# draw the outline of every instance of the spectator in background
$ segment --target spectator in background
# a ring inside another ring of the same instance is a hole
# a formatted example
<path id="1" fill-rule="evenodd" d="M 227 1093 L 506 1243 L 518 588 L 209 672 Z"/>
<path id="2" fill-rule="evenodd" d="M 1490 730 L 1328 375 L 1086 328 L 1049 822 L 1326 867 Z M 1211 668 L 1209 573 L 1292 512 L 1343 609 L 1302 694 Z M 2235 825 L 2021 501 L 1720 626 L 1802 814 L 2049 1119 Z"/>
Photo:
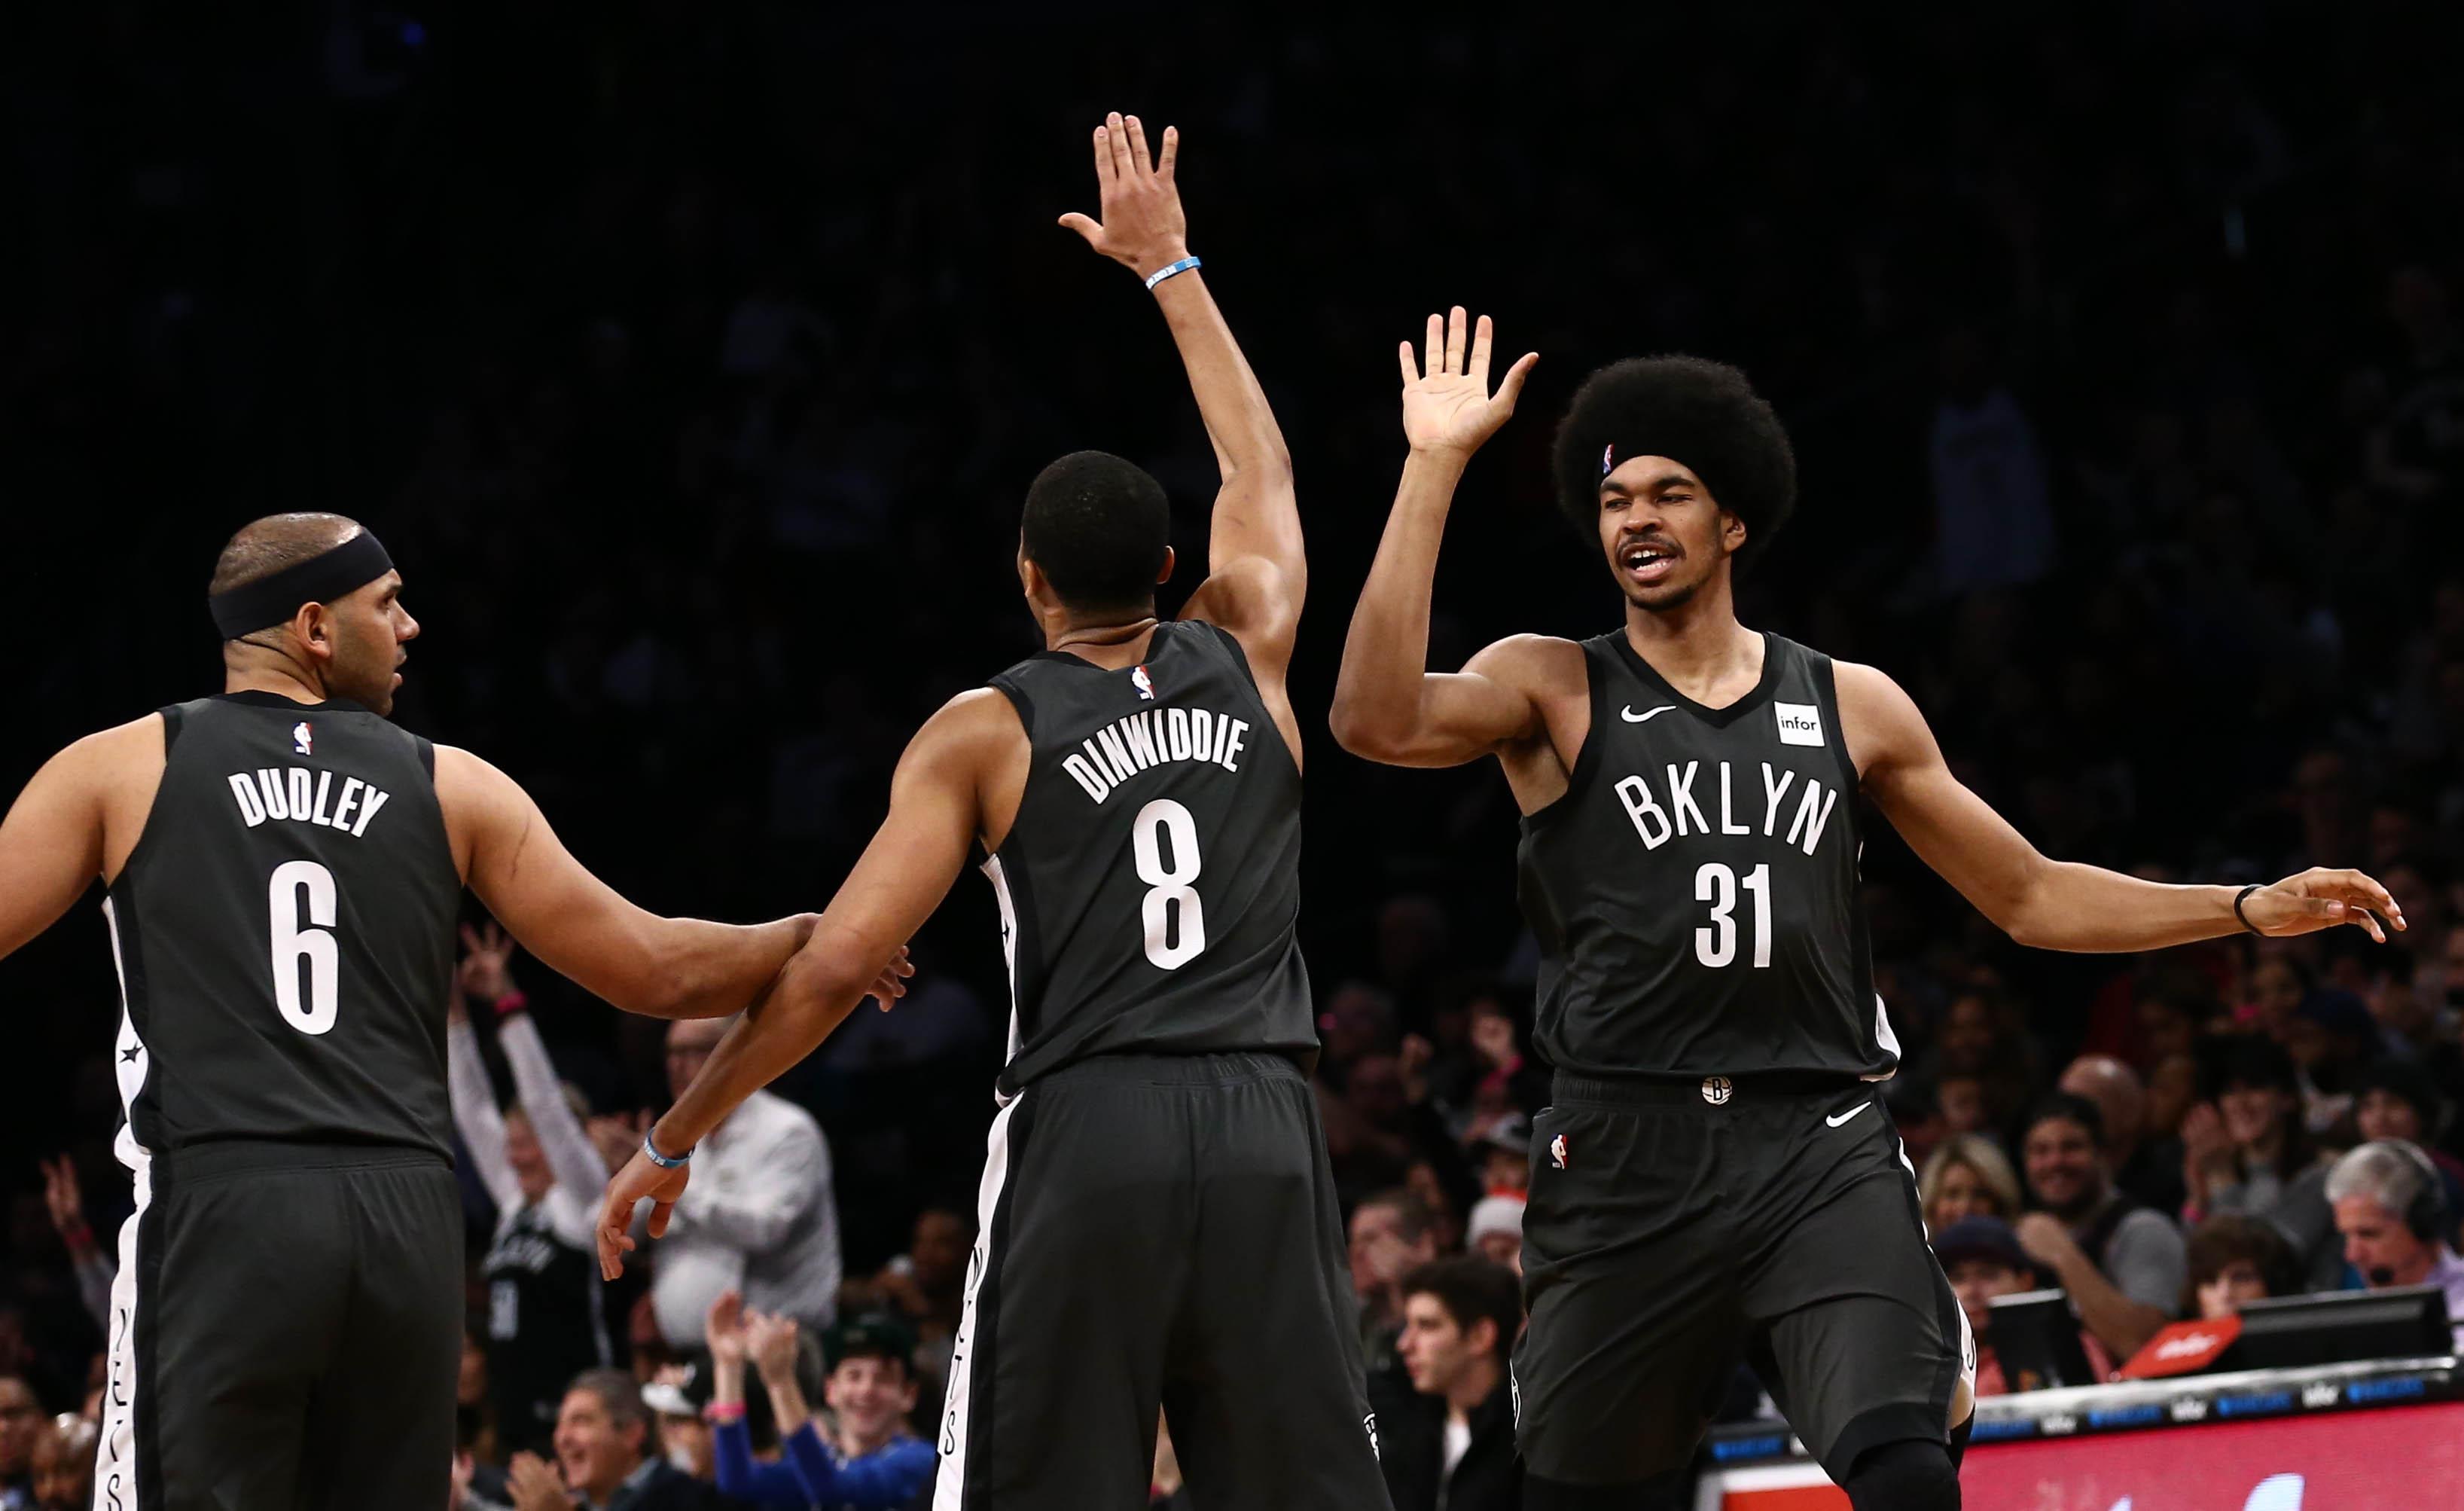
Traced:
<path id="1" fill-rule="evenodd" d="M 812 1114 L 768 1091 L 755 1091 L 694 1152 L 693 1182 L 676 1205 L 657 1260 L 650 1293 L 660 1332 L 672 1347 L 689 1347 L 701 1339 L 709 1308 L 722 1293 L 737 1289 L 758 1310 L 790 1316 L 816 1331 L 832 1322 L 843 1274 L 828 1146 Z M 676 1021 L 668 1032 L 667 1073 L 672 1094 L 681 1095 L 733 1020 Z"/>
<path id="2" fill-rule="evenodd" d="M 1519 1278 L 1522 1273 L 1522 1227 L 1526 1199 L 1518 1194 L 1492 1194 L 1482 1199 L 1473 1209 L 1466 1235 L 1466 1246 L 1472 1254 L 1509 1270 Z"/>
<path id="3" fill-rule="evenodd" d="M 42 1405 L 27 1380 L 12 1376 L 0 1376 L 0 1511 L 26 1511 L 33 1506 L 32 1468 L 34 1446 L 47 1422 Z"/>
<path id="4" fill-rule="evenodd" d="M 575 1378 L 563 1400 L 555 1435 L 556 1468 L 526 1452 L 514 1455 L 509 1478 L 516 1511 L 719 1511 L 715 1492 L 664 1459 L 649 1455 L 649 1415 L 634 1379 L 619 1369 L 592 1369 Z"/>
<path id="5" fill-rule="evenodd" d="M 1349 1260 L 1356 1298 L 1360 1305 L 1363 1338 L 1373 1373 L 1394 1362 L 1394 1339 L 1402 1322 L 1401 1279 L 1408 1272 L 1438 1257 L 1429 1214 L 1419 1199 L 1406 1189 L 1397 1189 L 1369 1197 L 1354 1210 L 1349 1229 Z"/>
<path id="6" fill-rule="evenodd" d="M 1935 1081 L 1935 1110 L 1941 1137 L 1987 1134 L 1997 1123 L 2001 1111 L 1994 1106 L 1987 1078 L 1973 1071 L 1945 1071 Z"/>
<path id="7" fill-rule="evenodd" d="M 965 1279 L 979 1227 L 973 1211 L 961 1207 L 937 1205 L 925 1208 L 916 1217 L 908 1253 L 892 1258 L 869 1282 L 852 1282 L 843 1290 L 841 1315 L 874 1309 L 887 1310 L 905 1322 L 918 1341 L 911 1365 L 916 1375 L 920 1410 L 927 1418 L 937 1418 L 951 1367 L 957 1330 L 963 1307 Z"/>
<path id="8" fill-rule="evenodd" d="M 2354 992 L 2323 988 L 2308 993 L 2298 1008 L 2283 1042 L 2297 1069 L 2297 1085 L 2303 1125 L 2312 1134 L 2324 1134 L 2350 1111 L 2352 1079 L 2372 1055 L 2379 1032 L 2365 1001 Z"/>
<path id="9" fill-rule="evenodd" d="M 2023 1144 L 2027 1183 L 2035 1209 L 2016 1223 L 2014 1231 L 2024 1252 L 2057 1278 L 2088 1327 L 2113 1358 L 2129 1359 L 2167 1321 L 2182 1293 L 2187 1272 L 2182 1236 L 2170 1221 L 2114 1189 L 2103 1149 L 2101 1115 L 2093 1101 L 2057 1092 L 2042 1100 L 2027 1122 Z"/>
<path id="10" fill-rule="evenodd" d="M 1983 1135 L 1964 1134 L 1946 1139 L 1926 1159 L 1919 1182 L 1922 1210 L 1928 1231 L 1938 1233 L 1969 1216 L 1991 1216 L 2007 1222 L 2016 1220 L 2022 1207 L 2018 1178 L 2001 1148 Z"/>
<path id="11" fill-rule="evenodd" d="M 910 1431 L 918 1390 L 911 1364 L 915 1339 L 893 1318 L 847 1319 L 833 1328 L 824 1346 L 829 1369 L 824 1398 L 837 1423 L 826 1469 L 791 1458 L 806 1480 L 810 1505 L 830 1511 L 891 1511 L 916 1501 L 932 1483 L 937 1460 L 934 1446 Z M 771 1348 L 764 1380 L 777 1366 L 778 1354 Z M 757 1361 L 765 1350 L 757 1337 Z"/>
<path id="12" fill-rule="evenodd" d="M 32 1457 L 32 1505 L 39 1511 L 90 1511 L 95 1502 L 95 1477 L 99 1433 L 95 1425 L 77 1415 L 60 1415 L 46 1425 L 34 1442 Z"/>
<path id="13" fill-rule="evenodd" d="M 1483 1190 L 1489 1194 L 1525 1192 L 1529 1189 L 1531 1130 L 1530 1120 L 1518 1110 L 1507 1111 L 1484 1125 L 1471 1138 L 1468 1148 Z"/>
<path id="14" fill-rule="evenodd" d="M 2355 1129 L 2365 1142 L 2401 1141 L 2418 1146 L 2438 1169 L 2450 1211 L 2464 1211 L 2464 1166 L 2452 1154 L 2433 1146 L 2431 1141 L 2439 1128 L 2442 1100 L 2429 1071 L 2418 1062 L 2386 1058 L 2365 1069 L 2355 1081 Z"/>
<path id="15" fill-rule="evenodd" d="M 2344 1245 L 2344 1257 L 2370 1289 L 2434 1284 L 2445 1293 L 2459 1352 L 2464 1352 L 2464 1267 L 2453 1248 L 2453 1215 L 2445 1204 L 2434 1171 L 2419 1149 L 2399 1142 L 2375 1142 L 2359 1146 L 2335 1162 L 2325 1186 Z"/>
<path id="16" fill-rule="evenodd" d="M 2183 1151 L 2177 1140 L 2150 1141 L 2146 1128 L 2147 1094 L 2135 1071 L 2112 1055 L 2091 1055 L 2075 1059 L 2058 1079 L 2057 1089 L 2096 1102 L 2104 1120 L 2116 1188 L 2134 1200 L 2161 1213 L 2178 1211 L 2184 1202 Z"/>
<path id="17" fill-rule="evenodd" d="M 713 1395 L 713 1365 L 707 1357 L 661 1366 L 653 1380 L 642 1388 L 644 1404 L 652 1413 L 660 1455 L 699 1480 L 715 1483 L 716 1473 L 713 1426 L 704 1414 Z"/>
<path id="18" fill-rule="evenodd" d="M 1464 1256 L 1425 1263 L 1401 1278 L 1405 1319 L 1398 1348 L 1413 1392 L 1407 1397 L 1382 1391 L 1376 1405 L 1380 1459 L 1395 1511 L 1521 1511 L 1522 1480 L 1507 1362 L 1522 1324 L 1519 1286 L 1514 1274 L 1484 1259 Z"/>
<path id="19" fill-rule="evenodd" d="M 2036 1287 L 2035 1272 L 2010 1225 L 1994 1216 L 1967 1216 L 1938 1233 L 1932 1246 L 1977 1342 L 1976 1394 L 1980 1397 L 2042 1388 L 2047 1382 L 2024 1376 L 2016 1381 L 2009 1380 L 1992 1344 L 1991 1302 L 1996 1298 L 2025 1293 Z M 2113 1372 L 2112 1357 L 2092 1331 L 2081 1331 L 2081 1344 L 2096 1378 L 2101 1380 Z"/>
<path id="20" fill-rule="evenodd" d="M 69 1155 L 62 1154 L 54 1162 L 39 1162 L 44 1179 L 46 1209 L 70 1260 L 81 1302 L 99 1326 L 109 1332 L 111 1290 L 117 1268 L 113 1257 L 103 1250 L 83 1214 L 82 1193 L 75 1165 Z"/>
<path id="21" fill-rule="evenodd" d="M 2221 1213 L 2200 1224 L 2189 1236 L 2186 1247 L 2188 1278 L 2181 1307 L 2184 1316 L 2217 1322 L 2234 1315 L 2252 1300 L 2299 1294 L 2302 1280 L 2292 1247 L 2273 1225 L 2242 1213 Z"/>
<path id="22" fill-rule="evenodd" d="M 2193 1225 L 2215 1213 L 2238 1212 L 2271 1220 L 2296 1239 L 2313 1238 L 2331 1225 L 2323 1194 L 2324 1176 L 2301 1116 L 2302 1101 L 2291 1055 L 2274 1040 L 2255 1035 L 2240 1035 L 2227 1042 L 2211 1081 L 2211 1100 L 2191 1110 L 2183 1122 L 2183 1220 Z"/>
<path id="23" fill-rule="evenodd" d="M 516 944 L 492 922 L 484 933 L 463 926 L 466 952 L 448 1002 L 447 1044 L 450 1092 L 457 1131 L 499 1214 L 494 1238 L 482 1265 L 489 1294 L 485 1369 L 499 1448 L 539 1453 L 551 1445 L 569 1382 L 585 1369 L 609 1367 L 616 1362 L 604 1313 L 594 1233 L 600 1198 L 609 1172 L 567 1087 L 561 1083 L 508 967 Z M 493 1020 L 517 1090 L 517 1106 L 500 1113 L 467 1006 L 474 1001 Z"/>

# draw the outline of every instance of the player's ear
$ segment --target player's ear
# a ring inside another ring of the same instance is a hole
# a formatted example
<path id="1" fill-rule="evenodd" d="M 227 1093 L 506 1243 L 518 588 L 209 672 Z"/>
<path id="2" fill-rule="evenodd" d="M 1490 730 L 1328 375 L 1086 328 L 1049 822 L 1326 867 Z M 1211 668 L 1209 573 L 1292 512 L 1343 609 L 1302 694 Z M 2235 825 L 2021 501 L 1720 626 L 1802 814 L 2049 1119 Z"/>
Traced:
<path id="1" fill-rule="evenodd" d="M 1728 553 L 1732 555 L 1741 550 L 1746 542 L 1748 532 L 1744 520 L 1735 514 L 1723 510 L 1721 516 L 1723 523 L 1723 538 Z"/>
<path id="2" fill-rule="evenodd" d="M 1165 548 L 1160 568 L 1155 582 L 1159 585 L 1169 582 L 1173 574 L 1176 564 L 1176 555 L 1168 544 Z"/>

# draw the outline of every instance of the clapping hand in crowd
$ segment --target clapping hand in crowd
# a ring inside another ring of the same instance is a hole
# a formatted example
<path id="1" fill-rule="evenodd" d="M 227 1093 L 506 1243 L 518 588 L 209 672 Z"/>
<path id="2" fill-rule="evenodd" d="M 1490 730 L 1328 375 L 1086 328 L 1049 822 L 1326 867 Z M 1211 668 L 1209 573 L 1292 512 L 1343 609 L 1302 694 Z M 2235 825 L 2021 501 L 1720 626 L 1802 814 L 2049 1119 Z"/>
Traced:
<path id="1" fill-rule="evenodd" d="M 574 1503 L 557 1469 L 536 1455 L 528 1452 L 517 1452 L 508 1464 L 508 1483 L 516 1511 L 570 1511 Z"/>

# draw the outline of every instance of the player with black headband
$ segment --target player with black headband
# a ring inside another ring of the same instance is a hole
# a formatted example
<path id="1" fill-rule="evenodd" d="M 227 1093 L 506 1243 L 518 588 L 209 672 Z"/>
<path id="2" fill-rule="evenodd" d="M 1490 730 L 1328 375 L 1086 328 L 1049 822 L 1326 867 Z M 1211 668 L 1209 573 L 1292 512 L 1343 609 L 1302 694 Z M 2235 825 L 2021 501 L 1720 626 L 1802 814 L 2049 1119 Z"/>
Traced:
<path id="1" fill-rule="evenodd" d="M 1155 588 L 1173 574 L 1169 501 L 1156 480 L 1119 456 L 1081 452 L 1053 462 L 1028 487 L 1015 565 L 1047 648 L 947 704 L 915 734 L 892 777 L 888 816 L 774 993 L 729 1034 L 609 1189 L 600 1245 L 612 1278 L 639 1199 L 653 1199 L 653 1236 L 685 1186 L 684 1154 L 750 1093 L 800 1059 L 854 1007 L 861 984 L 940 903 L 979 842 L 999 904 L 1015 1010 L 937 1446 L 936 1511 L 1126 1511 L 1146 1505 L 1160 1408 L 1197 1501 L 1230 1511 L 1354 1511 L 1386 1503 L 1374 1451 L 1342 1226 L 1309 1079 L 1297 1062 L 1317 1049 L 1308 976 L 1296 943 L 1302 744 L 1285 681 L 1308 572 L 1289 457 L 1265 394 L 1189 256 L 1170 128 L 1154 156 L 1137 119 L 1112 115 L 1093 135 L 1102 215 L 1062 221 L 1146 282 L 1174 338 L 1221 467 L 1204 580 L 1173 621 L 1158 621 Z"/>
<path id="2" fill-rule="evenodd" d="M 127 1117 L 117 1149 L 133 1173 L 137 1210 L 121 1232 L 97 1504 L 165 1511 L 238 1507 L 432 1509 L 448 1495 L 464 1299 L 461 1204 L 451 1167 L 444 1036 L 463 886 L 539 959 L 622 1009 L 663 1017 L 724 1015 L 754 999 L 810 933 L 810 918 L 746 927 L 654 917 L 625 901 L 573 860 L 522 789 L 475 756 L 413 736 L 386 720 L 417 624 L 401 604 L 401 578 L 373 534 L 333 514 L 286 514 L 251 522 L 221 552 L 209 601 L 224 642 L 225 690 L 78 740 L 38 770 L 0 826 L 0 957 L 51 925 L 99 878 L 124 1001 L 114 1063 Z"/>
<path id="3" fill-rule="evenodd" d="M 1927 1249 L 1916 1191 L 1876 1087 L 1899 1063 L 1856 907 L 1860 790 L 1933 869 L 2021 944 L 2072 950 L 2137 951 L 2250 930 L 2274 936 L 2403 922 L 2383 887 L 2354 871 L 2314 870 L 2266 886 L 2167 886 L 2044 856 L 1952 775 L 1917 708 L 1891 678 L 1738 623 L 1732 579 L 1779 531 L 1795 502 L 1794 462 L 1780 420 L 1735 368 L 1687 356 L 1618 362 L 1579 389 L 1555 442 L 1558 500 L 1623 594 L 1623 625 L 1583 643 L 1526 634 L 1490 645 L 1455 675 L 1425 668 L 1433 573 L 1446 513 L 1470 455 L 1509 417 L 1531 357 L 1489 391 L 1491 325 L 1457 310 L 1428 321 L 1424 370 L 1400 352 L 1409 459 L 1346 646 L 1331 724 L 1345 748 L 1389 765 L 1439 767 L 1496 756 L 1523 813 L 1519 893 L 1544 952 L 1534 1047 L 1555 1071 L 1554 1104 L 1537 1120 L 1524 1253 L 1530 1325 L 1514 1366 L 1531 1508 L 1622 1508 L 1658 1503 L 1680 1481 L 1711 1406 L 1739 1358 L 1751 1360 L 1803 1439 L 1860 1511 L 1956 1507 L 1973 1358 L 1959 1308 Z"/>

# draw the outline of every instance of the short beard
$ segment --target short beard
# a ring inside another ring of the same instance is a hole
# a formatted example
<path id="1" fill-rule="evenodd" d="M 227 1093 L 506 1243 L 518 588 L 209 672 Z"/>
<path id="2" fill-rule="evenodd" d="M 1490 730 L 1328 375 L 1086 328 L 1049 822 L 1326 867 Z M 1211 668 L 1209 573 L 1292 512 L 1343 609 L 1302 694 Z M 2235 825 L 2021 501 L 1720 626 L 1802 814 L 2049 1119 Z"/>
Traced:
<path id="1" fill-rule="evenodd" d="M 1651 596 L 1645 596 L 1631 589 L 1627 589 L 1626 596 L 1631 606 L 1648 612 L 1664 612 L 1683 608 L 1705 585 L 1702 580 L 1671 589 L 1663 589 Z"/>

